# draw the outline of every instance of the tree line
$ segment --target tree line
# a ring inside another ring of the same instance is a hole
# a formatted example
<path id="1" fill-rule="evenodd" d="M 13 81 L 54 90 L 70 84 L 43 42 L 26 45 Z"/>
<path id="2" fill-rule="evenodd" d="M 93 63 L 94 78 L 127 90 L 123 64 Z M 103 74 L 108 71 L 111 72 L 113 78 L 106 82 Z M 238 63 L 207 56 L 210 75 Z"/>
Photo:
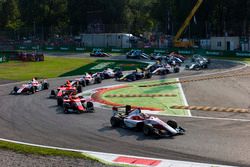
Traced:
<path id="1" fill-rule="evenodd" d="M 76 35 L 81 32 L 126 32 L 138 35 L 144 32 L 160 32 L 166 34 L 174 35 L 177 31 L 187 16 L 194 6 L 197 0 L 106 0 L 44 0 L 0 0 L 0 30 L 16 32 L 26 29 L 30 34 L 42 33 L 48 37 L 51 33 Z M 221 36 L 222 35 L 236 35 L 245 36 L 249 35 L 250 17 L 250 0 L 205 0 L 201 6 L 183 36 L 191 36 L 195 38 L 207 37 L 213 35 Z"/>

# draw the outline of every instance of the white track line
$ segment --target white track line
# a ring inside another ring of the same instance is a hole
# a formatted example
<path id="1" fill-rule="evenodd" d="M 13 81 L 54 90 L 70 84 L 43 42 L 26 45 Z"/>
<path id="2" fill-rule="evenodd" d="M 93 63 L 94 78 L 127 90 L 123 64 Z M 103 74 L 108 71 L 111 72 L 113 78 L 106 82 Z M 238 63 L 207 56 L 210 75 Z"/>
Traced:
<path id="1" fill-rule="evenodd" d="M 245 68 L 250 65 L 247 64 L 247 63 L 235 61 L 225 60 L 219 60 L 222 61 L 233 62 L 240 63 L 244 65 L 243 67 L 235 68 L 228 70 L 217 72 L 210 73 L 204 74 L 193 75 L 189 75 L 181 77 L 178 77 L 182 79 L 183 78 L 194 77 L 205 76 L 217 74 L 221 74 L 234 71 L 240 70 Z M 4 84 L 0 84 L 0 87 L 11 85 L 14 85 L 27 82 L 28 81 L 18 81 L 20 82 L 16 82 Z M 78 75 L 74 76 L 68 76 L 64 77 L 50 78 L 47 80 L 59 79 L 57 78 L 61 79 L 65 79 L 75 77 L 80 76 L 82 75 Z"/>
<path id="2" fill-rule="evenodd" d="M 177 117 L 181 118 L 194 119 L 203 119 L 212 120 L 216 120 L 231 121 L 235 121 L 246 122 L 250 122 L 250 119 L 230 118 L 213 117 L 197 116 L 185 116 L 175 115 L 161 114 L 160 112 L 158 113 L 153 114 L 152 112 L 149 114 L 153 115 L 157 115 L 169 117 Z"/>
<path id="3" fill-rule="evenodd" d="M 93 156 L 98 159 L 105 163 L 119 164 L 113 161 L 116 159 L 122 156 L 130 158 L 137 158 L 151 160 L 159 160 L 160 162 L 156 167 L 200 167 L 210 167 L 214 166 L 219 167 L 231 167 L 229 166 L 214 164 L 201 163 L 186 161 L 182 161 L 163 159 L 155 158 L 143 157 L 127 155 L 119 154 L 115 154 L 99 152 L 83 150 L 66 148 L 58 147 L 43 145 L 29 143 L 12 140 L 0 138 L 0 141 L 10 142 L 13 143 L 20 144 L 24 145 L 37 147 L 44 148 L 54 149 L 66 151 L 78 152 L 84 154 L 84 155 L 89 154 L 87 155 Z M 130 164 L 128 165 L 139 166 L 146 166 L 144 165 L 140 165 Z M 118 163 L 121 164 L 126 164 L 124 163 Z"/>
<path id="4" fill-rule="evenodd" d="M 177 78 L 177 81 L 180 83 L 177 83 L 178 87 L 179 87 L 181 96 L 183 100 L 185 106 L 188 106 L 188 103 L 183 90 L 181 83 L 179 82 L 179 78 Z M 192 116 L 191 112 L 188 108 L 186 111 L 188 112 L 188 116 Z"/>

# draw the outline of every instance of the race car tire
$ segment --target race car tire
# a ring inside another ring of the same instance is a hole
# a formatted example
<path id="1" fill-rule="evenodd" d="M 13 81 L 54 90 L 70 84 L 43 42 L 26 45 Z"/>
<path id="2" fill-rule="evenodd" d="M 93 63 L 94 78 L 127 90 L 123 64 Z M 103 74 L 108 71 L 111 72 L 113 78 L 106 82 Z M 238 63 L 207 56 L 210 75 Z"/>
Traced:
<path id="1" fill-rule="evenodd" d="M 144 124 L 143 129 L 143 133 L 146 137 L 147 136 L 151 135 L 153 131 L 153 127 L 150 125 Z"/>
<path id="2" fill-rule="evenodd" d="M 66 107 L 65 107 L 63 112 L 65 113 L 63 114 L 68 114 L 69 113 Z"/>
<path id="3" fill-rule="evenodd" d="M 140 122 L 136 124 L 136 129 L 137 131 L 141 131 L 143 129 L 144 125 L 144 123 L 142 122 Z"/>
<path id="4" fill-rule="evenodd" d="M 81 81 L 82 88 L 83 87 L 87 86 L 86 85 L 86 81 L 85 80 Z"/>
<path id="5" fill-rule="evenodd" d="M 205 64 L 203 66 L 204 69 L 208 68 L 208 66 L 209 65 Z"/>
<path id="6" fill-rule="evenodd" d="M 77 93 L 81 93 L 82 92 L 82 88 L 79 84 L 79 86 L 77 86 Z"/>
<path id="7" fill-rule="evenodd" d="M 94 110 L 94 104 L 91 102 L 87 102 L 86 104 L 86 108 L 88 112 L 93 112 Z"/>
<path id="8" fill-rule="evenodd" d="M 121 121 L 123 121 L 119 118 L 114 116 L 112 116 L 110 120 L 111 126 L 114 127 L 119 127 L 121 125 Z"/>
<path id="9" fill-rule="evenodd" d="M 19 89 L 16 85 L 13 89 L 14 92 L 17 92 Z"/>
<path id="10" fill-rule="evenodd" d="M 56 96 L 55 90 L 51 90 L 50 96 Z"/>
<path id="11" fill-rule="evenodd" d="M 181 68 L 175 67 L 174 69 L 174 73 L 179 73 L 180 69 Z"/>
<path id="12" fill-rule="evenodd" d="M 195 67 L 194 69 L 197 71 L 201 70 L 200 69 L 200 67 Z"/>
<path id="13" fill-rule="evenodd" d="M 146 78 L 148 79 L 152 77 L 152 72 L 151 74 L 150 72 L 146 74 Z"/>
<path id="14" fill-rule="evenodd" d="M 33 85 L 30 89 L 30 91 L 33 95 L 35 92 L 35 87 Z"/>
<path id="15" fill-rule="evenodd" d="M 43 83 L 43 89 L 45 90 L 49 89 L 49 83 Z"/>
<path id="16" fill-rule="evenodd" d="M 63 99 L 61 98 L 57 98 L 57 104 L 58 106 L 62 106 L 63 104 Z"/>
<path id="17" fill-rule="evenodd" d="M 98 78 L 95 78 L 95 84 L 98 84 L 102 82 L 102 79 L 100 77 L 96 77 Z"/>
<path id="18" fill-rule="evenodd" d="M 174 129 L 176 129 L 178 126 L 177 122 L 174 120 L 169 120 L 168 119 L 167 124 L 173 128 Z"/>

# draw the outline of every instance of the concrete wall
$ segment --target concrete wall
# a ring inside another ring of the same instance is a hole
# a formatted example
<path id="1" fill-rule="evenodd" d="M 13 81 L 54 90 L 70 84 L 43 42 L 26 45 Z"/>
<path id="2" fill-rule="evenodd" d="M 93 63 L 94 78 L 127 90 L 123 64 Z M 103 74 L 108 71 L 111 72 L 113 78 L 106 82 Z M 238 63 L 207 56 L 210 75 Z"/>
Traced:
<path id="1" fill-rule="evenodd" d="M 211 37 L 211 49 L 214 50 L 232 50 L 230 51 L 234 50 L 239 49 L 240 45 L 239 41 L 239 37 Z"/>

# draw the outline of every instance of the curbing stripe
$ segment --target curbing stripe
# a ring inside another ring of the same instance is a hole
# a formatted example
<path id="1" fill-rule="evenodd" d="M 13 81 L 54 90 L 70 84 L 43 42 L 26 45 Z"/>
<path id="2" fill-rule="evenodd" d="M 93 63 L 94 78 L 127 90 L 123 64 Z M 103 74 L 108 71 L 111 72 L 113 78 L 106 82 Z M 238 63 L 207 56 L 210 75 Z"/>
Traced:
<path id="1" fill-rule="evenodd" d="M 231 167 L 233 166 L 229 166 L 214 164 L 201 163 L 186 161 L 181 161 L 164 159 L 152 158 L 146 157 L 132 156 L 120 154 L 114 154 L 108 153 L 98 152 L 83 150 L 66 148 L 50 146 L 36 144 L 28 143 L 12 140 L 11 140 L 0 138 L 1 141 L 9 142 L 19 144 L 44 148 L 54 149 L 66 151 L 70 151 L 77 152 L 94 157 L 100 161 L 101 162 L 108 164 L 117 164 L 115 161 L 118 157 L 122 157 L 139 160 L 137 163 L 127 163 L 123 162 L 117 163 L 120 164 L 126 164 L 136 166 L 142 166 L 142 165 L 162 167 L 172 167 L 176 166 L 189 167 L 195 167 L 193 166 L 202 167 L 209 167 L 213 166 L 220 167 Z M 142 164 L 146 162 L 152 162 L 152 164 Z"/>
<path id="2" fill-rule="evenodd" d="M 139 85 L 139 87 L 151 87 L 158 86 L 169 85 L 179 83 L 185 83 L 194 82 L 203 81 L 216 79 L 220 79 L 232 77 L 239 77 L 246 76 L 250 75 L 250 73 L 244 73 L 240 74 L 236 74 L 228 75 L 214 76 L 210 76 L 202 78 L 192 79 L 179 81 L 169 82 L 162 83 L 158 84 L 144 85 Z"/>
<path id="3" fill-rule="evenodd" d="M 108 98 L 117 97 L 175 97 L 178 95 L 174 94 L 115 94 L 113 95 L 107 95 L 104 97 L 110 97 Z"/>
<path id="4" fill-rule="evenodd" d="M 207 111 L 222 112 L 229 112 L 244 113 L 249 113 L 250 111 L 249 109 L 237 108 L 233 108 L 217 107 L 201 106 L 183 106 L 176 105 L 169 107 L 172 109 L 182 109 L 197 110 Z"/>

